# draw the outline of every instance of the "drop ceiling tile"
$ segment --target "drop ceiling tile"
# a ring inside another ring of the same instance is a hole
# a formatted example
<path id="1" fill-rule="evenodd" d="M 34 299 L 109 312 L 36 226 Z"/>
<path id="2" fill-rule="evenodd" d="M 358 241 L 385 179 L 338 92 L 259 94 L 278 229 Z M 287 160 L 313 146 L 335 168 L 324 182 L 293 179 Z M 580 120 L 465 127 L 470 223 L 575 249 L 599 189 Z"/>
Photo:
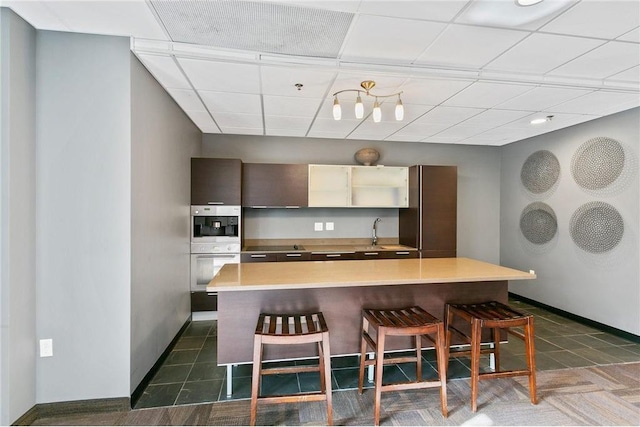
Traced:
<path id="1" fill-rule="evenodd" d="M 591 115 L 567 113 L 559 113 L 535 113 L 521 118 L 513 122 L 507 124 L 498 129 L 517 130 L 524 132 L 540 134 L 548 132 L 579 123 L 585 121 L 600 117 L 596 115 Z M 553 117 L 550 121 L 539 124 L 531 124 L 531 120 L 533 119 L 545 117 L 547 115 L 553 115 Z"/>
<path id="2" fill-rule="evenodd" d="M 461 138 L 453 137 L 447 137 L 431 136 L 427 138 L 425 138 L 420 142 L 431 143 L 437 143 L 450 144 L 457 143 L 461 142 Z"/>
<path id="3" fill-rule="evenodd" d="M 556 113 L 592 114 L 593 115 L 609 114 L 615 111 L 621 111 L 624 109 L 630 108 L 640 103 L 640 96 L 636 93 L 629 93 L 611 92 L 600 90 L 558 105 L 548 109 L 549 112 Z"/>
<path id="4" fill-rule="evenodd" d="M 629 41 L 633 42 L 640 43 L 640 26 L 636 28 L 621 36 L 617 38 L 617 40 L 624 41 Z"/>
<path id="5" fill-rule="evenodd" d="M 264 109 L 265 115 L 278 116 L 301 117 L 307 117 L 311 118 L 315 116 L 319 108 L 323 102 L 323 99 L 305 98 L 299 98 L 283 96 L 273 96 L 265 95 L 263 98 Z"/>
<path id="6" fill-rule="evenodd" d="M 537 111 L 541 111 L 558 104 L 591 92 L 592 90 L 572 89 L 545 87 L 536 87 L 536 88 L 497 105 L 496 108 L 512 110 Z"/>
<path id="7" fill-rule="evenodd" d="M 415 140 L 420 140 L 428 136 L 434 135 L 438 133 L 443 131 L 452 125 L 447 124 L 421 123 L 414 122 L 401 129 L 393 135 L 387 138 L 389 139 L 393 137 L 407 138 L 411 138 L 415 137 Z"/>
<path id="8" fill-rule="evenodd" d="M 419 134 L 413 135 L 412 135 L 396 133 L 389 136 L 384 140 L 387 141 L 409 142 L 419 142 L 424 136 Z"/>
<path id="9" fill-rule="evenodd" d="M 262 116 L 254 114 L 226 113 L 214 113 L 214 118 L 223 131 L 226 133 L 225 128 L 233 127 L 234 128 L 263 128 Z"/>
<path id="10" fill-rule="evenodd" d="M 208 109 L 213 113 L 237 113 L 254 114 L 258 115 L 263 113 L 260 100 L 260 95 L 253 94 L 233 93 L 206 91 L 198 91 Z"/>
<path id="11" fill-rule="evenodd" d="M 341 57 L 344 60 L 360 60 L 364 61 L 375 60 L 387 63 L 412 63 L 436 37 L 445 28 L 446 24 L 405 19 L 366 15 L 359 15 L 355 19 L 350 32 L 346 39 Z"/>
<path id="12" fill-rule="evenodd" d="M 178 66 L 170 56 L 151 55 L 143 54 L 137 54 L 138 57 L 149 71 L 159 82 L 164 88 L 191 89 L 191 86 Z"/>
<path id="13" fill-rule="evenodd" d="M 265 131 L 265 135 L 276 136 L 304 137 L 306 135 L 307 129 L 273 129 L 267 128 Z"/>
<path id="14" fill-rule="evenodd" d="M 314 1 L 306 0 L 286 0 L 286 3 L 292 5 L 297 5 L 303 7 L 312 7 L 320 9 L 324 9 L 337 11 L 353 13 L 357 12 L 359 4 L 359 0 L 358 1 L 330 0 Z"/>
<path id="15" fill-rule="evenodd" d="M 234 127 L 222 127 L 222 133 L 226 134 L 249 135 L 264 135 L 264 132 L 262 128 L 254 128 Z"/>
<path id="16" fill-rule="evenodd" d="M 252 64 L 246 64 L 182 58 L 177 58 L 184 71 L 197 90 L 205 90 L 225 92 L 247 93 L 260 94 L 259 66 Z"/>
<path id="17" fill-rule="evenodd" d="M 459 11 L 468 3 L 468 0 L 427 1 L 388 0 L 361 0 L 358 12 L 365 14 L 404 18 L 426 20 L 445 21 L 449 21 L 454 18 Z"/>
<path id="18" fill-rule="evenodd" d="M 543 26 L 539 31 L 599 38 L 613 39 L 631 30 L 640 24 L 640 1 L 603 1 L 581 1 L 549 23 Z M 608 19 L 601 19 L 604 15 Z"/>
<path id="19" fill-rule="evenodd" d="M 607 80 L 613 80 L 620 81 L 618 80 L 633 82 L 640 82 L 640 66 L 636 66 L 617 74 L 612 76 Z"/>
<path id="20" fill-rule="evenodd" d="M 265 129 L 303 129 L 306 131 L 310 126 L 312 121 L 312 117 L 295 117 L 277 116 L 273 116 L 265 115 Z"/>
<path id="21" fill-rule="evenodd" d="M 561 13 L 571 5 L 576 0 L 564 0 L 544 1 L 533 6 L 525 7 L 518 6 L 515 1 L 507 0 L 475 0 L 457 17 L 455 21 L 461 23 L 532 30 L 536 29 L 543 25 Z"/>
<path id="22" fill-rule="evenodd" d="M 405 82 L 400 88 L 403 92 L 402 99 L 405 104 L 416 104 L 432 106 L 438 105 L 459 92 L 473 83 L 473 81 L 465 80 L 443 79 L 429 79 L 413 77 Z"/>
<path id="23" fill-rule="evenodd" d="M 527 72 L 532 73 L 545 73 L 571 60 L 604 43 L 600 40 L 588 39 L 570 36 L 543 34 L 533 34 L 487 65 L 485 68 L 495 70 Z"/>
<path id="24" fill-rule="evenodd" d="M 198 97 L 195 91 L 191 90 L 183 89 L 167 89 L 168 92 L 183 110 L 206 112 L 204 106 Z"/>
<path id="25" fill-rule="evenodd" d="M 68 31 L 83 33 L 129 36 L 152 39 L 166 40 L 168 39 L 144 0 L 136 1 L 42 1 L 53 14 L 62 18 Z"/>
<path id="26" fill-rule="evenodd" d="M 355 120 L 343 119 L 337 121 L 331 118 L 316 118 L 313 123 L 311 130 L 318 133 L 335 133 L 343 135 L 343 137 L 350 133 L 360 124 L 360 120 Z"/>
<path id="27" fill-rule="evenodd" d="M 292 67 L 261 66 L 260 70 L 261 74 L 262 90 L 263 94 L 267 95 L 288 96 L 315 98 L 322 98 L 327 94 L 336 74 L 334 71 L 315 70 L 308 68 Z M 296 82 L 304 85 L 299 91 L 295 86 Z"/>
<path id="28" fill-rule="evenodd" d="M 463 122 L 462 125 L 467 126 L 473 126 L 479 129 L 486 130 L 495 127 L 504 125 L 531 114 L 531 111 L 502 110 L 492 109 L 483 112 Z"/>
<path id="29" fill-rule="evenodd" d="M 349 138 L 381 140 L 394 133 L 407 124 L 401 122 L 391 121 L 376 123 L 369 119 L 368 119 L 355 129 L 349 136 Z"/>
<path id="30" fill-rule="evenodd" d="M 198 128 L 204 133 L 220 133 L 220 129 L 218 127 L 214 122 L 211 117 L 207 112 L 195 111 L 184 111 L 191 119 Z"/>
<path id="31" fill-rule="evenodd" d="M 346 132 L 345 134 L 338 132 L 325 132 L 315 131 L 312 129 L 307 135 L 307 137 L 314 138 L 320 138 L 339 139 L 343 139 L 347 136 Z"/>
<path id="32" fill-rule="evenodd" d="M 449 65 L 468 68 L 479 68 L 492 60 L 512 46 L 526 37 L 530 33 L 519 31 L 474 26 L 458 25 L 450 25 L 440 35 L 415 62 L 420 64 Z"/>
<path id="33" fill-rule="evenodd" d="M 454 125 L 470 118 L 484 111 L 484 109 L 476 108 L 453 107 L 445 106 L 437 106 L 411 124 L 435 124 Z"/>
<path id="34" fill-rule="evenodd" d="M 553 75 L 576 76 L 602 79 L 618 73 L 636 65 L 640 63 L 640 46 L 631 43 L 615 42 L 609 42 L 562 66 L 553 70 L 548 74 Z"/>
<path id="35" fill-rule="evenodd" d="M 441 139 L 448 138 L 453 140 L 458 141 L 471 137 L 480 133 L 485 129 L 480 128 L 482 127 L 468 125 L 464 124 L 460 124 L 449 128 L 430 137 L 428 139 L 437 138 Z"/>
<path id="36" fill-rule="evenodd" d="M 526 85 L 505 84 L 499 83 L 477 82 L 463 90 L 443 103 L 444 105 L 453 106 L 461 106 L 481 108 L 490 108 L 531 90 L 534 86 Z"/>

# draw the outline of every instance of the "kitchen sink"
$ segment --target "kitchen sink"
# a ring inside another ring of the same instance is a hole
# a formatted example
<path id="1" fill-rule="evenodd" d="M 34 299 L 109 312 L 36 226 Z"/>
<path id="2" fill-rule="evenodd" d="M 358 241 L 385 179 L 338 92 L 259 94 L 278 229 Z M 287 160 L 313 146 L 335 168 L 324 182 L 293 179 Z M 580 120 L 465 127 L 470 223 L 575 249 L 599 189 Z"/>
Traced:
<path id="1" fill-rule="evenodd" d="M 355 247 L 355 250 L 360 251 L 365 251 L 386 250 L 398 250 L 407 249 L 407 247 L 400 245 L 370 245 L 368 246 L 359 246 Z"/>

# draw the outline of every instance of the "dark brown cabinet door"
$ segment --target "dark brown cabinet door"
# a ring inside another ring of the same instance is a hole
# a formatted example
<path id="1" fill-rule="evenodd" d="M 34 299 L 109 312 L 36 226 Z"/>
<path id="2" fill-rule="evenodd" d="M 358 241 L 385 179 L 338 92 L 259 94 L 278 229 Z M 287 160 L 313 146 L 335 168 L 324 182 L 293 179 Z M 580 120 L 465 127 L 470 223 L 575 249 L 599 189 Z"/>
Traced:
<path id="1" fill-rule="evenodd" d="M 356 259 L 356 253 L 319 253 L 313 254 L 312 252 L 311 256 L 311 260 L 326 261 L 348 260 L 352 260 Z"/>
<path id="2" fill-rule="evenodd" d="M 242 177 L 242 205 L 246 207 L 256 206 L 263 207 L 308 207 L 308 164 L 267 164 L 247 163 L 243 166 Z"/>
<path id="3" fill-rule="evenodd" d="M 457 166 L 414 166 L 409 169 L 409 191 L 410 195 L 409 208 L 400 210 L 399 217 L 399 243 L 405 245 L 418 247 L 423 258 L 438 257 L 455 257 L 457 253 Z"/>
<path id="4" fill-rule="evenodd" d="M 238 159 L 191 158 L 191 205 L 241 205 L 241 192 L 242 162 Z"/>
<path id="5" fill-rule="evenodd" d="M 307 261 L 311 259 L 311 254 L 308 252 L 293 252 L 291 253 L 277 253 L 276 258 L 278 262 L 304 261 Z"/>

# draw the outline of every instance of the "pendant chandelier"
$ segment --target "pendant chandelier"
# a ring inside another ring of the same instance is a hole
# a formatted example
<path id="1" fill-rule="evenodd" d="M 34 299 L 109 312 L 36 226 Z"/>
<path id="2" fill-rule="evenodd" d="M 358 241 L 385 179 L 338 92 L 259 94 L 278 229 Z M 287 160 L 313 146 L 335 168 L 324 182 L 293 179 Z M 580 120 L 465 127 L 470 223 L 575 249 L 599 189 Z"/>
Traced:
<path id="1" fill-rule="evenodd" d="M 373 121 L 377 123 L 381 121 L 381 111 L 378 99 L 381 98 L 398 97 L 395 108 L 395 119 L 399 121 L 403 120 L 404 114 L 404 107 L 400 96 L 402 91 L 396 93 L 385 95 L 378 95 L 370 93 L 371 89 L 377 84 L 372 80 L 366 80 L 361 82 L 362 89 L 347 89 L 339 91 L 333 94 L 334 98 L 333 107 L 333 118 L 336 120 L 340 120 L 342 115 L 341 107 L 338 99 L 338 95 L 345 92 L 357 92 L 357 96 L 355 106 L 355 117 L 358 119 L 362 119 L 364 115 L 364 108 L 361 96 L 361 94 L 375 98 L 375 100 L 372 113 Z"/>

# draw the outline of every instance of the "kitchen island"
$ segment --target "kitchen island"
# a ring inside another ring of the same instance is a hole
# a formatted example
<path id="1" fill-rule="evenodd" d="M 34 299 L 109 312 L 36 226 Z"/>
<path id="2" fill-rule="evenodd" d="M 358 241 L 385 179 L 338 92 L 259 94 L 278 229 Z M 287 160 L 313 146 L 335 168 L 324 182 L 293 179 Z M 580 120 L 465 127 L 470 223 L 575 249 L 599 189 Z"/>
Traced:
<path id="1" fill-rule="evenodd" d="M 218 292 L 218 347 L 217 364 L 230 366 L 252 362 L 253 336 L 259 312 L 296 313 L 308 311 L 322 311 L 330 330 L 332 356 L 359 353 L 361 320 L 361 309 L 365 307 L 386 308 L 419 305 L 437 317 L 443 318 L 445 302 L 465 302 L 469 303 L 493 300 L 506 303 L 508 298 L 508 281 L 535 279 L 535 274 L 521 271 L 467 258 L 429 258 L 425 259 L 391 259 L 344 261 L 306 261 L 290 263 L 247 263 L 224 265 L 207 287 L 207 292 Z M 315 356 L 315 346 L 302 346 L 265 348 L 264 360 L 294 359 Z M 387 346 L 398 349 L 410 347 L 406 340 L 398 339 Z"/>

